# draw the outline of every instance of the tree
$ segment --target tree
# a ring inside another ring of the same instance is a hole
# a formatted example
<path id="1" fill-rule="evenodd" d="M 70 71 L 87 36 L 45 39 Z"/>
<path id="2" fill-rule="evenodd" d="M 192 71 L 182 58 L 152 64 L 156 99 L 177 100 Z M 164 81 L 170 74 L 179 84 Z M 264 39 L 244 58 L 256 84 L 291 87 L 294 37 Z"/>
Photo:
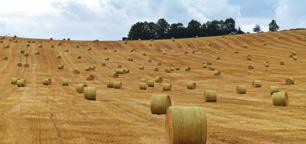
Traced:
<path id="1" fill-rule="evenodd" d="M 144 24 L 143 22 L 137 22 L 136 24 L 132 25 L 131 29 L 130 30 L 128 35 L 128 39 L 132 40 L 141 39 L 143 34 Z"/>
<path id="2" fill-rule="evenodd" d="M 279 30 L 279 26 L 277 24 L 275 20 L 274 21 L 273 19 L 269 25 L 269 31 L 274 32 Z"/>
<path id="3" fill-rule="evenodd" d="M 242 31 L 240 27 L 239 27 L 236 33 L 237 34 L 244 34 L 244 32 Z"/>
<path id="4" fill-rule="evenodd" d="M 164 39 L 169 38 L 168 33 L 170 26 L 168 22 L 164 19 L 162 18 L 163 19 L 159 19 L 156 24 L 156 29 L 157 39 Z"/>
<path id="5" fill-rule="evenodd" d="M 233 18 L 229 18 L 225 20 L 224 25 L 225 30 L 223 30 L 225 34 L 236 33 L 237 29 L 236 28 L 236 24 L 234 19 Z"/>
<path id="6" fill-rule="evenodd" d="M 186 29 L 183 25 L 182 23 L 174 23 L 170 25 L 169 34 L 170 37 L 178 38 L 182 38 L 186 37 Z"/>
<path id="7" fill-rule="evenodd" d="M 189 37 L 193 37 L 200 36 L 201 34 L 201 23 L 195 20 L 192 20 L 188 23 L 186 36 Z"/>
<path id="8" fill-rule="evenodd" d="M 138 39 L 142 39 L 146 40 L 151 39 L 155 39 L 157 36 L 156 31 L 156 27 L 155 23 L 151 22 L 150 23 L 146 22 L 138 22 L 132 26 L 130 30 L 128 35 L 128 39 L 134 40 Z"/>
<path id="9" fill-rule="evenodd" d="M 253 31 L 259 33 L 257 32 L 261 32 L 261 29 L 260 25 L 256 25 L 253 29 Z"/>

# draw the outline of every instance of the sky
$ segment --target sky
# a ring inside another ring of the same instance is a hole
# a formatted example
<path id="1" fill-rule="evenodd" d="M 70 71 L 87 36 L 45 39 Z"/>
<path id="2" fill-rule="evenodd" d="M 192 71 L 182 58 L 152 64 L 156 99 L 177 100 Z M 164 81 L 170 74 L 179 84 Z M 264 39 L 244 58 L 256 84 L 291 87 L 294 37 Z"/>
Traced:
<path id="1" fill-rule="evenodd" d="M 306 0 L 0 0 L 0 35 L 16 35 L 20 37 L 39 38 L 48 38 L 52 37 L 58 39 L 68 38 L 80 40 L 93 40 L 97 39 L 104 40 L 118 40 L 127 35 L 131 25 L 139 21 L 152 21 L 156 22 L 159 18 L 164 18 L 170 23 L 182 22 L 186 26 L 191 19 L 195 19 L 203 23 L 210 20 L 219 20 L 231 17 L 236 20 L 237 26 L 241 27 L 245 31 L 252 31 L 253 27 L 258 23 L 262 28 L 262 30 L 267 31 L 269 22 L 273 19 L 276 20 L 281 29 L 299 28 L 306 27 Z"/>

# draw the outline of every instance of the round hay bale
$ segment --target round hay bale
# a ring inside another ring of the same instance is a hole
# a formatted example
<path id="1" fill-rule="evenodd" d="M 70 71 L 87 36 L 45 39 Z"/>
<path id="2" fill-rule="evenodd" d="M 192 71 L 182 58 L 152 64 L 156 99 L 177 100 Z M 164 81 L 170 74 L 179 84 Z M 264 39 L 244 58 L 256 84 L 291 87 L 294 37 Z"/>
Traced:
<path id="1" fill-rule="evenodd" d="M 133 58 L 128 58 L 128 61 L 132 62 L 133 60 Z"/>
<path id="2" fill-rule="evenodd" d="M 96 66 L 89 66 L 89 68 L 92 72 L 93 71 L 96 69 Z"/>
<path id="3" fill-rule="evenodd" d="M 139 86 L 140 84 L 140 90 L 147 90 L 147 83 L 144 82 L 140 82 Z"/>
<path id="4" fill-rule="evenodd" d="M 125 74 L 125 69 L 123 68 L 118 68 L 114 71 L 118 74 Z"/>
<path id="5" fill-rule="evenodd" d="M 265 67 L 267 68 L 270 67 L 269 63 L 265 63 Z"/>
<path id="6" fill-rule="evenodd" d="M 40 55 L 40 52 L 39 51 L 35 51 L 34 54 L 36 55 Z"/>
<path id="7" fill-rule="evenodd" d="M 163 82 L 163 78 L 159 76 L 155 77 L 155 82 L 158 83 L 162 83 Z"/>
<path id="8" fill-rule="evenodd" d="M 77 59 L 82 59 L 82 56 L 78 56 Z"/>
<path id="9" fill-rule="evenodd" d="M 191 68 L 190 67 L 186 67 L 185 70 L 186 71 L 191 71 Z"/>
<path id="10" fill-rule="evenodd" d="M 17 86 L 20 87 L 25 87 L 25 80 L 23 79 L 18 79 L 16 83 Z"/>
<path id="11" fill-rule="evenodd" d="M 166 118 L 166 129 L 168 144 L 206 144 L 207 136 L 207 121 L 206 114 L 203 108 L 201 107 L 186 107 L 176 106 L 172 106 L 168 108 Z"/>
<path id="12" fill-rule="evenodd" d="M 76 87 L 75 87 L 77 92 L 79 93 L 83 93 L 84 92 L 84 88 L 88 86 L 85 84 L 77 84 Z"/>
<path id="13" fill-rule="evenodd" d="M 163 91 L 171 91 L 172 88 L 172 84 L 168 83 L 163 83 L 162 86 L 163 87 Z"/>
<path id="14" fill-rule="evenodd" d="M 274 93 L 273 93 L 272 97 L 273 105 L 276 106 L 288 106 L 288 96 L 286 91 L 282 91 Z"/>
<path id="15" fill-rule="evenodd" d="M 150 63 L 153 61 L 150 59 L 147 61 Z"/>
<path id="16" fill-rule="evenodd" d="M 63 86 L 69 86 L 69 81 L 67 80 L 63 80 L 62 85 Z"/>
<path id="17" fill-rule="evenodd" d="M 249 70 L 253 70 L 254 68 L 254 66 L 250 65 L 248 67 Z"/>
<path id="18" fill-rule="evenodd" d="M 67 50 L 66 48 L 65 52 L 69 52 L 68 48 Z"/>
<path id="19" fill-rule="evenodd" d="M 159 70 L 160 69 L 156 67 L 155 66 L 154 71 L 158 72 Z"/>
<path id="20" fill-rule="evenodd" d="M 207 64 L 203 64 L 202 68 L 207 68 Z"/>
<path id="21" fill-rule="evenodd" d="M 60 59 L 61 59 L 61 56 L 59 55 L 55 58 Z"/>
<path id="22" fill-rule="evenodd" d="M 17 65 L 18 67 L 22 67 L 24 65 L 22 63 L 18 63 Z"/>
<path id="23" fill-rule="evenodd" d="M 11 83 L 12 85 L 16 85 L 18 80 L 18 78 L 14 77 L 12 78 L 11 79 Z"/>
<path id="24" fill-rule="evenodd" d="M 90 71 L 91 70 L 90 66 L 87 66 L 85 69 L 85 71 Z"/>
<path id="25" fill-rule="evenodd" d="M 221 72 L 217 70 L 216 70 L 213 72 L 214 76 L 220 76 L 221 74 Z"/>
<path id="26" fill-rule="evenodd" d="M 73 74 L 80 74 L 80 71 L 76 69 L 74 69 L 73 72 Z"/>
<path id="27" fill-rule="evenodd" d="M 260 88 L 262 86 L 261 82 L 262 84 L 261 80 L 255 80 L 252 82 L 252 86 L 256 88 Z"/>
<path id="28" fill-rule="evenodd" d="M 89 51 L 91 51 L 91 48 L 86 49 Z"/>
<path id="29" fill-rule="evenodd" d="M 109 58 L 105 58 L 105 61 L 109 61 L 111 59 Z"/>
<path id="30" fill-rule="evenodd" d="M 247 93 L 247 89 L 245 85 L 240 85 L 236 87 L 236 90 L 237 94 L 246 94 Z"/>
<path id="31" fill-rule="evenodd" d="M 58 69 L 60 70 L 64 69 L 64 65 L 58 65 Z"/>
<path id="32" fill-rule="evenodd" d="M 249 61 L 253 60 L 252 59 L 250 55 L 248 55 L 246 59 Z"/>
<path id="33" fill-rule="evenodd" d="M 29 57 L 29 54 L 27 53 L 24 54 L 25 57 Z"/>
<path id="34" fill-rule="evenodd" d="M 166 73 L 171 73 L 171 69 L 167 68 L 165 70 Z"/>
<path id="35" fill-rule="evenodd" d="M 95 76 L 91 74 L 88 76 L 87 76 L 86 80 L 89 81 L 93 81 L 95 78 Z"/>
<path id="36" fill-rule="evenodd" d="M 53 81 L 49 78 L 44 80 L 43 80 L 42 84 L 46 86 L 50 85 L 52 82 Z"/>
<path id="37" fill-rule="evenodd" d="M 115 78 L 119 78 L 119 74 L 117 72 L 113 72 L 112 77 Z"/>
<path id="38" fill-rule="evenodd" d="M 6 56 L 2 58 L 4 59 L 2 60 L 8 60 L 8 57 Z"/>
<path id="39" fill-rule="evenodd" d="M 117 51 L 118 50 L 114 50 L 112 51 L 116 53 Z"/>
<path id="40" fill-rule="evenodd" d="M 216 102 L 217 100 L 217 94 L 215 90 L 205 90 L 204 93 L 204 97 L 205 95 L 206 102 Z"/>
<path id="41" fill-rule="evenodd" d="M 292 79 L 288 78 L 285 80 L 285 84 L 288 85 L 294 85 L 295 83 L 296 82 Z"/>
<path id="42" fill-rule="evenodd" d="M 174 69 L 177 71 L 179 71 L 181 69 L 178 67 Z"/>
<path id="43" fill-rule="evenodd" d="M 114 86 L 114 81 L 112 80 L 108 80 L 107 83 L 107 88 L 113 88 Z"/>
<path id="44" fill-rule="evenodd" d="M 106 64 L 104 63 L 102 63 L 101 66 L 106 66 Z"/>
<path id="45" fill-rule="evenodd" d="M 147 83 L 148 87 L 154 87 L 155 81 L 153 80 L 148 80 Z"/>
<path id="46" fill-rule="evenodd" d="M 188 82 L 187 83 L 187 89 L 195 89 L 196 87 L 196 83 L 192 81 Z"/>
<path id="47" fill-rule="evenodd" d="M 280 65 L 285 65 L 285 62 L 282 61 L 281 63 L 280 61 Z"/>
<path id="48" fill-rule="evenodd" d="M 150 99 L 150 103 L 151 113 L 154 114 L 160 115 L 162 114 L 166 114 L 167 112 L 168 107 L 172 106 L 171 105 L 171 99 L 169 95 L 165 94 L 156 94 L 152 95 Z"/>
<path id="49" fill-rule="evenodd" d="M 122 65 L 118 65 L 117 68 L 122 68 Z"/>
<path id="50" fill-rule="evenodd" d="M 222 58 L 218 57 L 217 56 L 216 60 L 220 60 Z"/>
<path id="51" fill-rule="evenodd" d="M 121 89 L 122 88 L 122 84 L 121 81 L 114 81 L 113 84 L 113 88 L 116 89 Z"/>
<path id="52" fill-rule="evenodd" d="M 144 70 L 144 66 L 140 66 L 139 69 L 140 70 Z"/>
<path id="53" fill-rule="evenodd" d="M 275 93 L 280 92 L 280 88 L 277 86 L 270 86 L 270 95 L 273 95 Z"/>
<path id="54" fill-rule="evenodd" d="M 23 65 L 26 69 L 27 68 L 29 67 L 29 63 L 28 65 L 27 63 Z"/>
<path id="55" fill-rule="evenodd" d="M 85 99 L 90 100 L 96 100 L 96 87 L 85 87 L 84 90 L 84 95 Z"/>

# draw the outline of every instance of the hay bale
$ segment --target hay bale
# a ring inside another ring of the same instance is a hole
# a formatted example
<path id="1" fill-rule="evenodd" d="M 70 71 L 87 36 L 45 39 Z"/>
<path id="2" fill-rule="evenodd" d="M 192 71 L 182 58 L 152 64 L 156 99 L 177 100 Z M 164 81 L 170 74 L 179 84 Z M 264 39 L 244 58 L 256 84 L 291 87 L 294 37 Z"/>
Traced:
<path id="1" fill-rule="evenodd" d="M 115 78 L 119 78 L 119 74 L 117 72 L 113 72 L 112 77 Z"/>
<path id="2" fill-rule="evenodd" d="M 277 86 L 270 86 L 270 95 L 273 95 L 275 93 L 280 92 L 280 88 Z"/>
<path id="3" fill-rule="evenodd" d="M 109 61 L 111 59 L 109 58 L 105 58 L 105 61 Z"/>
<path id="4" fill-rule="evenodd" d="M 29 63 L 28 65 L 27 63 L 23 65 L 26 69 L 27 68 L 29 67 Z"/>
<path id="5" fill-rule="evenodd" d="M 113 81 L 113 88 L 116 89 L 121 89 L 122 88 L 122 84 L 121 81 Z"/>
<path id="6" fill-rule="evenodd" d="M 187 89 L 195 89 L 196 87 L 196 83 L 192 81 L 188 82 L 187 83 Z"/>
<path id="7" fill-rule="evenodd" d="M 69 52 L 68 48 L 67 50 L 66 48 L 65 52 Z"/>
<path id="8" fill-rule="evenodd" d="M 140 82 L 139 86 L 140 84 L 140 90 L 147 90 L 147 83 L 144 82 Z"/>
<path id="9" fill-rule="evenodd" d="M 203 68 L 207 68 L 207 64 L 203 64 L 202 67 Z"/>
<path id="10" fill-rule="evenodd" d="M 251 55 L 247 55 L 246 59 L 249 61 L 251 61 L 252 60 Z"/>
<path id="11" fill-rule="evenodd" d="M 82 56 L 78 56 L 77 59 L 82 59 Z"/>
<path id="12" fill-rule="evenodd" d="M 108 80 L 107 83 L 107 88 L 113 88 L 114 86 L 114 81 L 112 80 Z"/>
<path id="13" fill-rule="evenodd" d="M 87 66 L 85 69 L 85 71 L 90 71 L 91 70 L 90 66 Z"/>
<path id="14" fill-rule="evenodd" d="M 140 66 L 139 69 L 140 70 L 144 70 L 144 66 Z"/>
<path id="15" fill-rule="evenodd" d="M 185 70 L 186 71 L 191 71 L 191 68 L 190 67 L 186 67 Z"/>
<path id="16" fill-rule="evenodd" d="M 207 136 L 207 121 L 206 114 L 203 108 L 201 107 L 186 107 L 176 106 L 172 106 L 168 108 L 166 118 L 166 128 L 167 134 L 168 144 L 206 144 Z"/>
<path id="17" fill-rule="evenodd" d="M 114 71 L 118 74 L 124 74 L 129 73 L 129 70 L 124 68 L 118 68 Z"/>
<path id="18" fill-rule="evenodd" d="M 147 61 L 150 63 L 153 61 L 150 59 Z"/>
<path id="19" fill-rule="evenodd" d="M 96 66 L 89 66 L 89 68 L 92 72 L 93 71 L 96 69 Z"/>
<path id="20" fill-rule="evenodd" d="M 155 77 L 155 82 L 158 83 L 162 83 L 163 82 L 163 78 L 159 76 Z"/>
<path id="21" fill-rule="evenodd" d="M 168 83 L 163 83 L 162 86 L 163 87 L 163 91 L 171 91 L 172 88 L 172 84 Z"/>
<path id="22" fill-rule="evenodd" d="M 103 66 L 103 67 L 107 65 L 104 63 L 102 63 L 101 66 Z"/>
<path id="23" fill-rule="evenodd" d="M 245 85 L 238 85 L 236 88 L 237 95 L 238 94 L 246 94 L 247 93 L 247 89 Z"/>
<path id="24" fill-rule="evenodd" d="M 133 60 L 133 58 L 128 58 L 128 61 L 132 62 Z"/>
<path id="25" fill-rule="evenodd" d="M 171 73 L 171 69 L 167 68 L 164 70 L 166 73 Z"/>
<path id="26" fill-rule="evenodd" d="M 122 65 L 118 65 L 117 68 L 122 68 Z"/>
<path id="27" fill-rule="evenodd" d="M 172 106 L 171 105 L 171 99 L 169 95 L 165 94 L 156 94 L 152 95 L 150 99 L 150 103 L 151 113 L 154 114 L 160 115 L 162 114 L 166 114 L 167 112 L 168 107 Z"/>
<path id="28" fill-rule="evenodd" d="M 83 93 L 84 92 L 84 88 L 88 86 L 85 84 L 77 84 L 76 87 L 75 87 L 77 92 L 79 93 Z"/>
<path id="29" fill-rule="evenodd" d="M 216 70 L 213 72 L 214 76 L 220 76 L 221 74 L 221 72 L 217 70 Z"/>
<path id="30" fill-rule="evenodd" d="M 147 83 L 148 87 L 154 87 L 155 81 L 153 80 L 148 80 Z"/>
<path id="31" fill-rule="evenodd" d="M 58 69 L 60 70 L 64 69 L 64 65 L 58 65 Z"/>
<path id="32" fill-rule="evenodd" d="M 248 67 L 249 70 L 253 70 L 254 68 L 254 66 L 250 65 Z"/>
<path id="33" fill-rule="evenodd" d="M 217 56 L 216 60 L 220 60 L 222 58 L 218 57 Z"/>
<path id="34" fill-rule="evenodd" d="M 40 55 L 40 52 L 39 51 L 35 51 L 34 54 L 36 55 Z"/>
<path id="35" fill-rule="evenodd" d="M 294 85 L 295 83 L 296 82 L 292 79 L 288 78 L 285 80 L 285 84 L 288 85 Z"/>
<path id="36" fill-rule="evenodd" d="M 95 76 L 91 74 L 88 76 L 87 76 L 86 80 L 89 81 L 93 81 L 95 78 Z"/>
<path id="37" fill-rule="evenodd" d="M 209 65 L 208 70 L 213 71 L 216 69 L 212 66 L 210 66 Z"/>
<path id="38" fill-rule="evenodd" d="M 69 81 L 67 80 L 63 80 L 62 85 L 63 86 L 69 86 Z"/>
<path id="39" fill-rule="evenodd" d="M 89 48 L 86 50 L 90 51 L 93 49 Z"/>
<path id="40" fill-rule="evenodd" d="M 29 53 L 25 53 L 24 55 L 25 57 L 29 57 Z"/>
<path id="41" fill-rule="evenodd" d="M 96 87 L 85 87 L 84 90 L 84 95 L 85 99 L 90 100 L 96 100 Z"/>
<path id="42" fill-rule="evenodd" d="M 16 85 L 18 80 L 19 79 L 14 77 L 12 78 L 11 79 L 11 83 L 12 85 Z"/>
<path id="43" fill-rule="evenodd" d="M 266 68 L 270 67 L 269 62 L 266 62 L 264 63 L 265 67 L 268 67 Z"/>
<path id="44" fill-rule="evenodd" d="M 285 65 L 285 62 L 282 61 L 281 63 L 280 61 L 280 65 Z"/>
<path id="45" fill-rule="evenodd" d="M 273 93 L 272 97 L 273 105 L 276 106 L 288 106 L 288 96 L 286 91 L 283 91 L 279 92 Z"/>
<path id="46" fill-rule="evenodd" d="M 178 67 L 174 69 L 177 71 L 179 71 L 181 69 Z"/>
<path id="47" fill-rule="evenodd" d="M 47 86 L 51 84 L 52 82 L 53 81 L 49 78 L 42 81 L 43 86 L 44 85 Z"/>
<path id="48" fill-rule="evenodd" d="M 59 55 L 55 58 L 60 59 L 61 59 L 61 56 Z"/>
<path id="49" fill-rule="evenodd" d="M 16 83 L 17 86 L 20 87 L 25 87 L 25 80 L 23 79 L 18 79 Z"/>
<path id="50" fill-rule="evenodd" d="M 8 57 L 6 56 L 2 58 L 4 59 L 2 60 L 8 60 Z"/>
<path id="51" fill-rule="evenodd" d="M 215 90 L 205 90 L 204 93 L 204 95 L 206 102 L 216 102 L 217 100 L 217 94 Z"/>
<path id="52" fill-rule="evenodd" d="M 76 69 L 74 69 L 73 72 L 73 74 L 80 74 L 80 71 Z"/>
<path id="53" fill-rule="evenodd" d="M 22 63 L 18 63 L 17 65 L 18 67 L 22 67 L 24 65 Z"/>
<path id="54" fill-rule="evenodd" d="M 154 71 L 158 72 L 159 70 L 160 69 L 156 67 L 155 66 Z"/>
<path id="55" fill-rule="evenodd" d="M 252 82 L 252 86 L 256 88 L 260 88 L 262 86 L 261 82 L 262 84 L 261 80 L 255 80 Z"/>

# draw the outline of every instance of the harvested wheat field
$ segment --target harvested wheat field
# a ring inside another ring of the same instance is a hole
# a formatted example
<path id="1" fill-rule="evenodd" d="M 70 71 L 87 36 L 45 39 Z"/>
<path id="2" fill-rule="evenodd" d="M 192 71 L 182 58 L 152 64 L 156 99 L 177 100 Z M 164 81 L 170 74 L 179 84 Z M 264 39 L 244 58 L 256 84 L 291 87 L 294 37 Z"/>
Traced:
<path id="1" fill-rule="evenodd" d="M 206 113 L 207 123 L 207 144 L 273 144 L 306 144 L 306 30 L 291 31 L 202 38 L 139 41 L 99 41 L 45 40 L 2 37 L 0 45 L 0 57 L 8 57 L 1 61 L 0 104 L 0 144 L 91 144 L 167 144 L 166 115 L 151 115 L 150 102 L 151 96 L 155 94 L 166 94 L 171 96 L 171 106 L 195 106 L 202 107 Z M 286 91 L 288 96 L 288 106 L 274 106 L 269 86 L 279 86 L 281 91 Z M 84 94 L 76 92 L 76 86 L 83 84 L 81 88 L 96 87 L 92 93 L 93 98 L 85 99 Z M 218 95 L 218 102 L 207 102 L 204 94 L 205 90 L 214 90 Z M 248 91 L 244 94 L 237 94 L 236 87 L 240 85 L 244 85 Z M 149 80 L 155 86 L 149 86 L 144 90 L 139 88 L 139 83 L 146 84 Z M 196 88 L 187 90 L 186 85 L 191 81 L 196 83 Z M 163 86 L 166 82 L 172 85 L 171 91 L 163 91 Z M 261 87 L 253 87 L 253 80 L 261 80 Z M 24 79 L 23 87 L 16 86 L 15 82 L 20 79 Z M 223 74 L 218 75 L 214 74 L 215 69 Z M 287 79 L 293 80 L 295 83 L 286 83 Z M 163 79 L 154 83 L 156 77 Z M 290 58 L 293 53 L 298 59 Z M 115 82 L 108 85 L 108 81 Z M 70 83 L 63 86 L 63 82 Z M 254 69 L 249 69 L 250 64 Z M 47 80 L 48 84 L 42 84 Z M 195 120 L 189 117 L 190 121 Z"/>

